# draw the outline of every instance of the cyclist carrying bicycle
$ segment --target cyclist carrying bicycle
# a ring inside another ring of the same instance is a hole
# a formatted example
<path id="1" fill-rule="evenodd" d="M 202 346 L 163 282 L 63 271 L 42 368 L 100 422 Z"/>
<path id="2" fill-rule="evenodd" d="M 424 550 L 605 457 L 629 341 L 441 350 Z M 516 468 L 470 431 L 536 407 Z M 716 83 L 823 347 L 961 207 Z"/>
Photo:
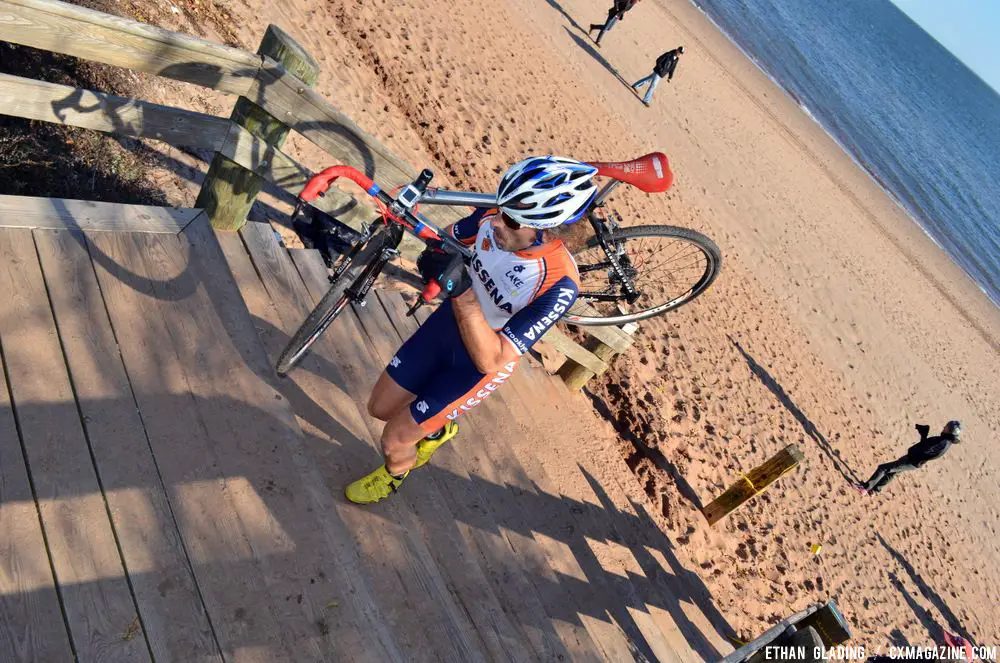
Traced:
<path id="1" fill-rule="evenodd" d="M 473 249 L 473 257 L 449 297 L 401 347 L 378 379 L 368 402 L 368 413 L 386 423 L 381 438 L 384 465 L 346 487 L 347 499 L 360 504 L 379 502 L 397 490 L 411 471 L 427 463 L 435 451 L 458 434 L 457 417 L 478 405 L 511 377 L 520 356 L 571 308 L 579 291 L 579 274 L 568 249 L 550 230 L 580 220 L 596 196 L 595 166 L 559 157 L 531 157 L 512 166 L 502 178 L 497 191 L 497 209 L 479 210 L 446 229 L 455 239 Z M 453 257 L 437 248 L 427 248 L 417 265 L 425 279 L 437 279 Z"/>

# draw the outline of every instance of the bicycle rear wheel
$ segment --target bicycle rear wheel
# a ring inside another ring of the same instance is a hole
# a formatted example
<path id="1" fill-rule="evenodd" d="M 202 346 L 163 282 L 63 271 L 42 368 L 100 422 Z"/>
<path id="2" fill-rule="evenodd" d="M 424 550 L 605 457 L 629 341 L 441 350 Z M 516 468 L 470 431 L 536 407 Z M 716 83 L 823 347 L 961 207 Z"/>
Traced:
<path id="1" fill-rule="evenodd" d="M 596 236 L 591 237 L 584 248 L 574 254 L 581 275 L 581 286 L 578 302 L 565 317 L 566 322 L 585 326 L 618 325 L 645 319 L 673 310 L 689 302 L 707 290 L 718 274 L 721 263 L 721 254 L 715 243 L 705 235 L 689 229 L 663 225 L 647 225 L 615 229 L 609 239 L 609 244 L 640 295 L 630 304 L 624 296 L 624 286 L 612 267 Z"/>
<path id="2" fill-rule="evenodd" d="M 331 286 L 292 337 L 289 343 L 280 355 L 276 365 L 277 374 L 283 377 L 306 356 L 310 348 L 350 302 L 350 298 L 346 290 L 357 280 L 369 263 L 380 255 L 384 244 L 388 239 L 384 232 L 379 232 L 355 253 L 350 252 L 341 259 L 350 261 L 345 270 L 332 282 Z"/>

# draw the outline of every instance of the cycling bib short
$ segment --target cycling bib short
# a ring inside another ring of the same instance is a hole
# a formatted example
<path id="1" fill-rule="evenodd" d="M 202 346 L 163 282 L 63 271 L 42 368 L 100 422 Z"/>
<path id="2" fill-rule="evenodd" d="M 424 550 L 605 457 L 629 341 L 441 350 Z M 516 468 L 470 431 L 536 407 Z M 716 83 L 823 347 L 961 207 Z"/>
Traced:
<path id="1" fill-rule="evenodd" d="M 456 240 L 476 248 L 469 268 L 473 289 L 488 323 L 522 355 L 573 305 L 579 291 L 579 276 L 573 259 L 561 241 L 556 240 L 518 252 L 504 251 L 497 246 L 492 224 L 499 217 L 494 213 L 478 212 L 454 224 L 451 231 Z M 431 433 L 478 405 L 512 376 L 517 362 L 513 360 L 496 373 L 484 374 L 476 368 L 461 338 L 450 301 L 445 301 L 413 336 L 405 342 L 385 369 L 395 382 L 417 396 L 410 406 L 412 416 L 425 432 Z"/>

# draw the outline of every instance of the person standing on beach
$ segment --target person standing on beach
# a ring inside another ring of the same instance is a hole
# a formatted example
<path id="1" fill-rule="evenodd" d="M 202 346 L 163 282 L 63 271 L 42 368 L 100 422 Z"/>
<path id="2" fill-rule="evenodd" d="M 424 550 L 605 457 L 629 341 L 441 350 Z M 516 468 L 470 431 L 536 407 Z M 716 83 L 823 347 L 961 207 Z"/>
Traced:
<path id="1" fill-rule="evenodd" d="M 639 0 L 615 0 L 613 5 L 608 11 L 608 15 L 606 21 L 602 24 L 591 24 L 588 35 L 596 30 L 600 30 L 594 42 L 599 46 L 604 35 L 612 28 L 614 24 L 623 19 L 626 12 L 633 8 Z"/>
<path id="2" fill-rule="evenodd" d="M 673 77 L 680 55 L 684 53 L 684 47 L 680 46 L 663 54 L 656 60 L 653 71 L 650 75 L 638 81 L 631 86 L 638 93 L 638 88 L 648 83 L 648 87 L 642 101 L 646 106 L 650 105 L 653 93 L 662 78 L 666 78 L 669 82 Z"/>
<path id="3" fill-rule="evenodd" d="M 877 493 L 895 478 L 897 474 L 918 469 L 931 460 L 938 458 L 944 455 L 951 445 L 960 443 L 961 431 L 961 422 L 952 420 L 947 423 L 939 436 L 928 437 L 929 426 L 917 424 L 916 429 L 920 436 L 920 441 L 909 448 L 904 456 L 892 462 L 881 464 L 866 482 L 852 484 L 860 493 L 869 495 Z"/>

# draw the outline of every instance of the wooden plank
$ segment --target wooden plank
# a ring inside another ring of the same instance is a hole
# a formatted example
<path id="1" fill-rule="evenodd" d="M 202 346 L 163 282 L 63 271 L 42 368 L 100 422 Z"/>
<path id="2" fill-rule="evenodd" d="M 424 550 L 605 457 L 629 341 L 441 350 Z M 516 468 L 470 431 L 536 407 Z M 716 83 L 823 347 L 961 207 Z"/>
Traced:
<path id="1" fill-rule="evenodd" d="M 22 196 L 0 195 L 0 228 L 100 231 L 134 231 L 139 232 L 177 234 L 202 212 L 197 209 L 118 204 L 67 199 Z"/>
<path id="2" fill-rule="evenodd" d="M 85 436 L 30 231 L 0 229 L 0 293 L 0 319 L 5 320 L 2 340 L 11 397 L 13 402 L 49 551 L 76 654 L 83 660 L 122 661 L 150 660 L 145 634 L 133 600 Z"/>
<path id="3" fill-rule="evenodd" d="M 313 173 L 280 150 L 268 145 L 239 125 L 232 124 L 225 142 L 220 149 L 220 153 L 243 167 L 256 173 L 277 186 L 297 196 Z M 377 216 L 373 206 L 366 202 L 360 202 L 353 196 L 334 186 L 324 195 L 309 204 L 332 215 L 340 221 L 357 230 Z"/>
<path id="4" fill-rule="evenodd" d="M 0 328 L 0 660 L 21 663 L 32 663 L 36 661 L 72 661 L 72 651 L 66 625 L 63 618 L 35 502 L 31 488 L 9 395 L 2 350 L 5 327 L 15 321 L 3 319 Z"/>
<path id="5" fill-rule="evenodd" d="M 595 376 L 594 372 L 587 367 L 579 365 L 572 361 L 568 361 L 560 367 L 558 374 L 564 381 L 567 387 L 572 391 L 577 391 L 583 388 L 588 381 Z M 610 362 L 615 354 L 614 349 L 595 338 L 591 337 L 586 340 L 586 344 L 583 349 L 592 353 L 595 358 L 602 362 Z"/>
<path id="6" fill-rule="evenodd" d="M 710 525 L 713 525 L 740 506 L 765 490 L 780 477 L 794 469 L 805 457 L 796 445 L 788 445 L 762 464 L 754 468 L 722 494 L 702 509 L 703 514 Z"/>
<path id="7" fill-rule="evenodd" d="M 614 349 L 615 353 L 625 353 L 630 349 L 634 342 L 633 334 L 636 324 L 630 322 L 632 333 L 621 327 L 611 325 L 603 326 L 574 326 L 575 329 L 582 331 Z M 587 315 L 600 318 L 599 312 L 591 303 L 578 300 L 572 308 L 571 313 L 577 315 Z M 572 325 L 568 320 L 564 320 L 565 324 Z"/>
<path id="8" fill-rule="evenodd" d="M 417 658 L 438 657 L 471 660 L 480 658 L 480 644 L 466 615 L 457 609 L 437 566 L 418 532 L 408 526 L 413 520 L 401 500 L 390 500 L 375 507 L 385 517 L 373 519 L 368 509 L 361 510 L 344 503 L 337 508 L 353 533 L 363 558 L 382 561 L 367 574 L 377 597 L 397 597 L 380 603 L 403 646 Z M 269 226 L 265 224 L 248 224 L 241 234 L 279 318 L 271 322 L 290 337 L 312 308 L 305 286 L 286 251 L 278 245 Z M 377 466 L 379 457 L 374 451 L 381 429 L 381 424 L 371 423 L 364 453 L 357 449 L 335 464 L 325 464 L 323 473 L 332 484 L 331 489 L 341 491 L 343 486 Z M 308 359 L 297 375 L 322 369 L 322 362 L 340 361 L 342 352 L 356 360 L 364 351 L 363 335 L 350 335 L 344 320 L 338 320 L 320 341 L 319 355 Z M 298 385 L 322 407 L 341 412 L 345 410 L 343 400 L 330 398 L 330 388 L 304 377 Z M 363 394 L 361 384 L 370 382 L 373 374 L 371 370 L 354 375 L 365 378 L 344 385 L 357 398 Z M 287 340 L 283 339 L 269 350 L 275 360 Z M 424 626 L 428 621 L 437 624 L 436 634 L 427 633 Z M 329 377 L 335 381 L 344 380 L 343 376 L 334 374 Z"/>
<path id="9" fill-rule="evenodd" d="M 172 144 L 216 151 L 224 144 L 230 124 L 227 119 L 214 116 L 129 98 L 0 73 L 0 113 L 35 120 L 78 127 L 127 136 L 157 139 Z"/>
<path id="10" fill-rule="evenodd" d="M 406 528 L 420 532 L 448 584 L 450 591 L 467 613 L 481 639 L 490 660 L 527 661 L 535 659 L 522 642 L 523 637 L 512 623 L 491 589 L 490 582 L 476 561 L 476 555 L 455 526 L 454 518 L 444 497 L 433 482 L 423 480 L 408 483 L 398 497 L 404 501 L 413 515 Z M 325 280 L 326 268 L 318 252 L 299 250 L 289 252 L 305 282 L 315 284 L 314 294 L 320 293 Z M 363 367 L 369 378 L 383 369 L 383 362 L 373 354 L 367 343 L 362 341 L 356 362 Z M 350 311 L 346 317 L 334 325 L 346 324 L 358 335 L 363 335 Z M 373 435 L 378 434 L 381 424 L 368 417 Z"/>
<path id="11" fill-rule="evenodd" d="M 234 469 L 247 477 L 258 475 L 267 496 L 269 510 L 295 543 L 295 557 L 288 559 L 270 557 L 266 568 L 274 602 L 285 606 L 284 627 L 292 634 L 295 660 L 308 660 L 306 647 L 318 646 L 324 660 L 344 660 L 353 651 L 357 660 L 397 661 L 402 657 L 390 631 L 391 624 L 379 610 L 375 596 L 362 576 L 352 534 L 338 516 L 339 502 L 332 496 L 309 453 L 290 406 L 272 385 L 278 380 L 258 336 L 254 332 L 254 322 L 228 269 L 215 235 L 201 219 L 186 230 L 182 238 L 190 242 L 192 275 L 206 290 L 222 329 L 214 333 L 227 335 L 239 356 L 230 356 L 224 374 L 227 381 L 243 375 L 243 379 L 232 384 L 242 389 L 227 388 L 226 394 L 242 403 L 229 427 L 238 433 L 240 425 L 249 431 L 237 435 L 247 463 Z M 310 629 L 323 638 L 310 644 Z M 302 595 L 302 602 L 288 603 L 288 597 Z"/>
<path id="12" fill-rule="evenodd" d="M 583 656 L 599 651 L 603 660 L 631 660 L 632 648 L 620 629 L 603 617 L 581 620 L 578 614 L 585 614 L 595 606 L 615 605 L 617 596 L 613 587 L 601 582 L 603 576 L 596 574 L 585 583 L 573 576 L 564 576 L 563 571 L 580 569 L 573 553 L 551 535 L 573 521 L 573 515 L 557 500 L 542 500 L 537 497 L 537 483 L 547 481 L 543 473 L 531 470 L 516 458 L 510 448 L 516 438 L 525 439 L 525 433 L 509 423 L 513 413 L 505 398 L 510 395 L 510 387 L 506 385 L 459 421 L 464 434 L 457 441 L 471 445 L 459 453 L 471 471 L 488 491 L 488 501 L 498 514 L 498 522 L 506 531 L 506 536 L 527 570 L 531 570 L 531 578 L 549 615 L 563 633 L 563 639 L 576 638 L 587 650 Z M 379 297 L 398 330 L 414 324 L 405 317 L 405 303 L 398 293 L 381 292 Z M 550 523 L 549 536 L 535 537 L 533 523 Z M 537 440 L 529 439 L 529 444 L 537 445 Z"/>
<path id="13" fill-rule="evenodd" d="M 378 141 L 364 131 L 349 118 L 329 104 L 318 92 L 307 87 L 270 58 L 265 57 L 261 72 L 247 96 L 253 101 L 325 151 L 337 162 L 354 166 L 374 179 L 381 186 L 388 188 L 413 180 L 417 173 Z M 431 220 L 443 228 L 467 215 L 457 208 L 440 206 L 426 206 L 420 210 Z M 402 255 L 414 260 L 424 246 L 420 242 L 407 234 L 401 246 Z"/>
<path id="14" fill-rule="evenodd" d="M 264 526 L 251 545 L 269 591 L 269 600 L 290 659 L 297 661 L 329 661 L 339 659 L 340 639 L 359 636 L 350 616 L 326 607 L 344 591 L 365 591 L 362 583 L 340 570 L 338 561 L 327 554 L 329 547 L 348 533 L 334 521 L 331 496 L 317 484 L 315 471 L 307 473 L 298 427 L 285 401 L 270 383 L 272 373 L 261 375 L 249 367 L 261 367 L 266 359 L 252 326 L 238 323 L 236 304 L 242 304 L 236 291 L 223 292 L 198 269 L 199 255 L 188 234 L 181 240 L 190 248 L 187 257 L 168 241 L 148 235 L 139 237 L 156 296 L 169 305 L 164 319 L 183 364 L 205 428 L 226 477 L 243 477 L 247 483 L 246 494 L 235 502 L 242 522 L 261 522 Z M 268 554 L 260 549 L 263 544 L 273 548 Z"/>
<path id="15" fill-rule="evenodd" d="M 366 458 L 371 458 L 366 440 L 369 433 L 353 396 L 348 392 L 342 368 L 329 361 L 324 353 L 328 336 L 324 335 L 318 342 L 320 351 L 308 353 L 301 361 L 297 370 L 286 379 L 276 378 L 275 385 L 287 398 L 306 434 L 323 437 L 328 440 L 331 453 L 357 453 L 356 445 L 363 445 Z M 279 314 L 239 234 L 217 230 L 216 235 L 225 260 L 251 316 L 256 330 L 268 355 L 268 366 L 274 364 L 275 351 L 280 352 L 290 338 L 283 328 Z M 304 303 L 299 301 L 300 293 L 292 290 L 290 304 L 307 310 L 314 304 L 308 297 Z M 315 400 L 314 393 L 319 393 L 326 400 L 322 405 Z"/>
<path id="16" fill-rule="evenodd" d="M 69 232 L 35 231 L 34 238 L 73 385 L 116 532 L 155 661 L 222 661 L 221 655 L 169 505 L 166 490 L 154 460 L 110 322 L 83 235 Z"/>
<path id="17" fill-rule="evenodd" d="M 502 525 L 509 515 L 501 510 L 483 490 L 482 479 L 472 473 L 471 468 L 477 465 L 469 459 L 470 449 L 460 454 L 454 444 L 450 444 L 436 455 L 428 474 L 421 470 L 422 478 L 430 474 L 447 498 L 449 508 L 459 522 L 459 528 L 471 547 L 478 552 L 480 566 L 490 579 L 498 599 L 518 625 L 539 660 L 565 659 L 576 661 L 598 660 L 595 646 L 580 624 L 550 620 L 547 603 L 535 588 L 537 575 L 542 574 L 544 565 L 531 548 L 525 549 L 511 541 L 511 533 Z M 396 315 L 396 326 L 378 301 L 372 301 L 371 305 L 356 311 L 371 344 L 384 366 L 391 359 L 404 335 L 408 337 L 414 328 L 413 319 Z M 473 428 L 462 436 L 478 439 L 483 431 Z M 399 328 L 407 331 L 400 335 Z"/>
<path id="18" fill-rule="evenodd" d="M 144 249 L 136 235 L 101 233 L 88 237 L 91 254 L 152 449 L 165 483 L 170 487 L 170 501 L 211 620 L 227 660 L 258 663 L 293 659 L 283 639 L 268 591 L 265 573 L 257 559 L 253 540 L 268 530 L 263 526 L 252 528 L 258 522 L 268 523 L 262 514 L 240 513 L 235 503 L 247 489 L 237 474 L 227 474 L 207 432 L 201 412 L 195 406 L 196 395 L 185 374 L 185 363 L 178 355 L 164 318 L 169 311 L 153 290 L 153 282 L 144 265 Z M 281 550 L 261 539 L 255 544 L 264 551 Z M 249 516 L 246 527 L 240 515 Z"/>
<path id="19" fill-rule="evenodd" d="M 241 95 L 248 91 L 260 65 L 260 57 L 255 54 L 128 19 L 53 0 L 0 0 L 0 40 L 114 65 Z"/>
<path id="20" fill-rule="evenodd" d="M 615 451 L 601 449 L 593 443 L 592 427 L 596 422 L 592 414 L 580 412 L 579 408 L 587 406 L 576 396 L 571 396 L 562 381 L 527 365 L 519 378 L 512 381 L 513 391 L 519 391 L 525 403 L 547 402 L 550 406 L 539 412 L 528 408 L 512 410 L 518 423 L 527 431 L 524 437 L 513 438 L 518 457 L 539 460 L 550 467 L 551 476 L 558 479 L 559 493 L 570 496 L 582 496 L 582 503 L 571 511 L 589 515 L 598 522 L 608 521 L 615 531 L 608 538 L 624 546 L 641 569 L 641 575 L 630 575 L 631 581 L 671 648 L 684 660 L 714 661 L 732 649 L 706 615 L 712 615 L 719 622 L 724 622 L 702 584 L 700 592 L 695 586 L 701 583 L 697 574 L 683 567 L 673 552 L 674 545 L 643 509 L 647 499 L 635 483 L 636 498 L 629 498 L 607 467 L 609 460 L 620 465 L 620 472 L 627 472 L 627 468 L 614 455 Z M 523 443 L 540 425 L 565 431 L 565 437 L 554 441 L 573 440 L 572 445 L 564 447 L 563 452 L 538 458 L 530 444 Z M 559 459 L 571 452 L 581 472 L 566 472 Z M 597 530 L 592 538 L 601 540 Z M 582 526 L 579 531 L 586 532 L 589 528 Z"/>
<path id="21" fill-rule="evenodd" d="M 597 375 L 602 374 L 607 368 L 607 364 L 588 350 L 571 339 L 562 331 L 554 326 L 548 330 L 541 340 L 551 345 L 568 358 Z"/>

